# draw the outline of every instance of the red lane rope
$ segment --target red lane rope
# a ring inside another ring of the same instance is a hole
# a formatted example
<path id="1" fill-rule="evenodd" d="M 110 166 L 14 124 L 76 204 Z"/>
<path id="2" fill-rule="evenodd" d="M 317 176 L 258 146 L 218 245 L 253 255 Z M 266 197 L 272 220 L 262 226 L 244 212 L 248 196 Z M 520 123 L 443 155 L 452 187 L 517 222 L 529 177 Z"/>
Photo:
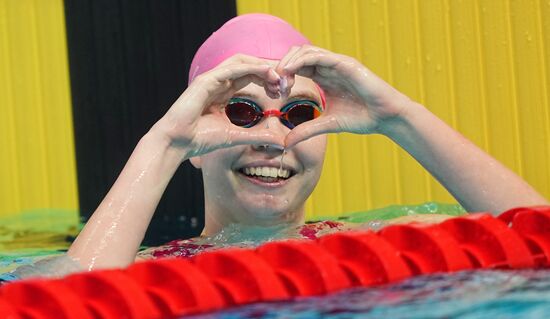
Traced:
<path id="1" fill-rule="evenodd" d="M 439 224 L 427 225 L 420 224 L 392 225 L 377 231 L 336 233 L 313 240 L 292 240 L 268 243 L 254 249 L 227 249 L 203 253 L 189 259 L 169 259 L 141 262 L 122 270 L 107 270 L 76 274 L 60 279 L 51 280 L 39 279 L 14 282 L 0 287 L 0 318 L 27 319 L 56 318 L 148 318 L 164 318 L 215 310 L 254 302 L 282 300 L 298 296 L 320 295 L 356 286 L 372 286 L 398 281 L 415 275 L 483 268 L 521 269 L 550 266 L 550 207 L 513 208 L 496 218 L 485 212 L 449 219 Z"/>

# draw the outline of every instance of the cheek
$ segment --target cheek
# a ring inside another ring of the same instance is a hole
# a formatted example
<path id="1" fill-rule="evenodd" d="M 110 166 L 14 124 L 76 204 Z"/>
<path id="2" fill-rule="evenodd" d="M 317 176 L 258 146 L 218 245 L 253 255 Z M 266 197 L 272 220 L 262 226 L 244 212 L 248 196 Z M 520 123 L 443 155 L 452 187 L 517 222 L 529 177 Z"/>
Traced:
<path id="1" fill-rule="evenodd" d="M 311 138 L 298 144 L 295 149 L 297 154 L 301 161 L 304 165 L 306 169 L 311 168 L 318 167 L 316 166 L 322 167 L 323 162 L 324 160 L 327 142 L 327 138 L 326 135 L 320 135 Z"/>
<path id="2" fill-rule="evenodd" d="M 235 147 L 220 149 L 212 152 L 202 156 L 201 159 L 203 175 L 207 178 L 213 174 L 221 174 L 221 173 L 231 169 L 233 164 L 237 160 L 244 149 L 244 147 L 237 146 Z"/>

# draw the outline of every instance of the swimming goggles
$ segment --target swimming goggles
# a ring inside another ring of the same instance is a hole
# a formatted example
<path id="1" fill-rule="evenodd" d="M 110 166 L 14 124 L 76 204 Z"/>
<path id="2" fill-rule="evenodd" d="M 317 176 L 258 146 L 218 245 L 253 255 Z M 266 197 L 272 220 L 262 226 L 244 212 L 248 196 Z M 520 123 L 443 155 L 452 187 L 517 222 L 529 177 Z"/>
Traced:
<path id="1" fill-rule="evenodd" d="M 230 121 L 235 125 L 242 127 L 249 128 L 257 124 L 264 117 L 274 116 L 278 117 L 282 124 L 291 129 L 298 125 L 316 118 L 320 116 L 322 112 L 322 108 L 316 102 L 309 100 L 299 100 L 288 103 L 279 110 L 271 110 L 263 111 L 258 104 L 253 101 L 243 98 L 231 98 L 229 102 L 225 108 L 225 112 Z"/>

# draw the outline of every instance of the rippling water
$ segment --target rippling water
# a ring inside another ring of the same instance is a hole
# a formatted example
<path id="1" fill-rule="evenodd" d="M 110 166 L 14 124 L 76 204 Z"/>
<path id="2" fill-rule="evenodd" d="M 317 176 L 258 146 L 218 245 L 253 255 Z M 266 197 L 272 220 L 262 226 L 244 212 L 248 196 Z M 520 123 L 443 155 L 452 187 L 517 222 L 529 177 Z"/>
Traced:
<path id="1" fill-rule="evenodd" d="M 538 270 L 506 271 L 497 270 L 485 271 L 469 271 L 416 277 L 394 284 L 368 288 L 356 288 L 324 296 L 294 299 L 289 301 L 253 304 L 224 310 L 214 313 L 197 315 L 190 318 L 515 318 L 550 318 L 550 269 Z M 75 235 L 77 229 L 72 220 L 69 224 L 56 223 L 44 230 L 42 219 L 33 217 L 17 222 L 11 221 L 2 224 L 0 228 L 0 270 L 8 271 L 18 266 L 31 263 L 47 255 L 55 255 L 66 249 L 70 243 L 67 239 Z M 427 203 L 416 206 L 395 206 L 373 211 L 356 213 L 339 219 L 344 222 L 361 223 L 370 227 L 373 220 L 384 220 L 392 217 L 422 213 L 443 213 L 460 216 L 463 212 L 459 206 Z M 245 232 L 240 229 L 229 228 L 209 239 L 214 244 L 221 246 L 255 246 L 262 242 L 284 238 L 294 238 L 296 234 L 284 229 L 250 229 Z M 28 221 L 36 221 L 36 226 Z M 322 229 L 318 235 L 324 234 Z"/>
<path id="2" fill-rule="evenodd" d="M 253 304 L 209 314 L 197 315 L 189 318 L 362 318 L 550 318 L 550 270 L 493 271 L 483 270 L 481 271 L 467 271 L 448 274 L 437 274 L 412 278 L 398 283 L 371 288 L 355 288 L 325 296 L 295 299 L 291 301 Z"/>

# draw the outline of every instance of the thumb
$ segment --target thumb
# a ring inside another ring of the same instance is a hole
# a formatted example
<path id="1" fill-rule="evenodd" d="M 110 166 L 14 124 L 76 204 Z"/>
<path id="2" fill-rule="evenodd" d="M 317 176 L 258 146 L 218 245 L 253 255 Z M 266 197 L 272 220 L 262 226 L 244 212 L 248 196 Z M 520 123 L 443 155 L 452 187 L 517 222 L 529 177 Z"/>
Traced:
<path id="1" fill-rule="evenodd" d="M 297 126 L 289 132 L 285 139 L 285 147 L 290 148 L 302 141 L 321 134 L 341 132 L 342 130 L 337 118 L 334 116 L 327 117 L 320 117 L 311 121 L 306 122 L 301 124 Z"/>
<path id="2" fill-rule="evenodd" d="M 269 129 L 253 130 L 246 128 L 233 128 L 225 131 L 225 138 L 220 147 L 227 147 L 235 145 L 256 144 L 263 144 L 278 145 L 282 147 L 284 144 L 284 136 Z"/>

